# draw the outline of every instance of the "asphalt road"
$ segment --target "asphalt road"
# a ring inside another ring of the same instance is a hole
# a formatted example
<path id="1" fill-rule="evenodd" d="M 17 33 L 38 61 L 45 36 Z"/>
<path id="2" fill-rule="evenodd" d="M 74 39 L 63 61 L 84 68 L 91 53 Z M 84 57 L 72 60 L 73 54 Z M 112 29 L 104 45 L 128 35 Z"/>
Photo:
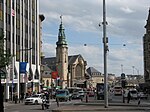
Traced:
<path id="1" fill-rule="evenodd" d="M 57 105 L 55 101 L 51 101 L 51 105 L 49 109 L 47 110 L 42 110 L 42 109 L 41 105 L 24 105 L 23 103 L 17 104 L 11 103 L 7 106 L 5 106 L 5 112 L 52 112 L 50 111 L 58 107 L 57 106 Z M 60 102 L 60 106 L 64 106 L 65 104 L 65 106 L 68 105 L 66 106 L 73 105 L 75 103 L 81 102 L 81 100 L 71 100 L 73 101 L 64 102 Z M 112 100 L 113 98 L 114 100 L 120 102 L 118 101 L 122 101 L 122 96 L 111 96 Z M 141 110 L 137 111 L 139 110 L 133 111 L 135 110 L 129 111 L 130 110 L 126 111 L 122 111 L 125 112 L 149 112 L 150 110 L 143 110 L 145 111 Z M 137 100 L 133 101 L 133 102 L 137 103 Z M 118 111 L 110 111 L 113 112 L 120 112 Z M 145 100 L 143 101 L 141 102 L 144 103 L 145 103 Z M 103 112 L 107 112 L 105 111 L 100 111 Z M 148 102 L 146 102 L 146 103 L 150 103 Z M 84 112 L 86 111 L 81 111 Z M 94 112 L 93 110 L 92 112 Z M 97 112 L 96 110 L 95 112 Z"/>
<path id="2" fill-rule="evenodd" d="M 50 103 L 50 105 L 49 109 L 46 110 L 42 110 L 42 109 L 41 105 L 25 105 L 22 103 L 20 103 L 16 104 L 12 103 L 7 106 L 6 105 L 4 110 L 6 110 L 3 112 L 51 112 L 51 110 L 57 108 L 57 103 L 54 101 Z M 60 106 L 67 105 L 73 105 L 74 103 L 81 102 L 80 100 L 73 100 L 71 101 L 65 102 L 61 102 L 60 103 L 59 102 Z"/>

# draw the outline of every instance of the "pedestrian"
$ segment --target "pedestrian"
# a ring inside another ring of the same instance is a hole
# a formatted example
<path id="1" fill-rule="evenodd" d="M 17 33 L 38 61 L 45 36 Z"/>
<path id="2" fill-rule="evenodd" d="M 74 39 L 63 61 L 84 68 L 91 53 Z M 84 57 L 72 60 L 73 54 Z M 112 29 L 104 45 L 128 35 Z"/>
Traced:
<path id="1" fill-rule="evenodd" d="M 139 92 L 138 97 L 138 105 L 140 105 L 141 99 L 141 94 Z"/>
<path id="2" fill-rule="evenodd" d="M 131 94 L 129 90 L 127 97 L 127 103 L 129 103 L 131 98 Z"/>
<path id="3" fill-rule="evenodd" d="M 56 98 L 57 107 L 59 107 L 59 98 Z"/>

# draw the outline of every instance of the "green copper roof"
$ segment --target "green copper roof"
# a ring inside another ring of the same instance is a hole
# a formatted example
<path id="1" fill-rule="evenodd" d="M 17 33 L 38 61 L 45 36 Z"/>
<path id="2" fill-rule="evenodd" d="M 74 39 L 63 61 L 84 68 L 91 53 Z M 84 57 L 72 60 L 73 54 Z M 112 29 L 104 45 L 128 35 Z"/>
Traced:
<path id="1" fill-rule="evenodd" d="M 58 45 L 67 45 L 67 44 L 64 31 L 65 30 L 62 23 L 62 16 L 61 18 L 61 23 L 59 27 L 58 40 L 56 43 Z"/>

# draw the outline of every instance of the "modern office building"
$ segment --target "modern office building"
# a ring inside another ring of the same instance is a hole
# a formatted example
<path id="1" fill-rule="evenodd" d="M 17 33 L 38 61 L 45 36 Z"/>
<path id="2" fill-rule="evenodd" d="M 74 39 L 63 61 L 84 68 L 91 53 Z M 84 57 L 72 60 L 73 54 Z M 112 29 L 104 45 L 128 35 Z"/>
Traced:
<path id="1" fill-rule="evenodd" d="M 4 33 L 5 42 L 4 43 L 5 48 L 4 46 L 5 51 L 10 53 L 12 57 L 11 61 L 9 66 L 5 68 L 6 74 L 6 78 L 2 79 L 2 83 L 5 89 L 6 93 L 6 99 L 10 99 L 14 92 L 18 94 L 18 98 L 20 98 L 20 96 L 21 92 L 34 91 L 40 91 L 40 53 L 41 47 L 40 49 L 41 44 L 40 37 L 40 22 L 44 20 L 42 16 L 39 17 L 39 0 L 0 0 L 0 33 Z M 21 62 L 25 62 L 27 63 L 26 72 L 24 73 L 20 73 Z"/>
<path id="2" fill-rule="evenodd" d="M 144 54 L 144 78 L 146 83 L 150 86 L 150 9 L 149 12 L 147 22 L 145 26 L 146 30 L 146 32 L 143 38 L 143 46 L 144 52 L 143 50 Z"/>

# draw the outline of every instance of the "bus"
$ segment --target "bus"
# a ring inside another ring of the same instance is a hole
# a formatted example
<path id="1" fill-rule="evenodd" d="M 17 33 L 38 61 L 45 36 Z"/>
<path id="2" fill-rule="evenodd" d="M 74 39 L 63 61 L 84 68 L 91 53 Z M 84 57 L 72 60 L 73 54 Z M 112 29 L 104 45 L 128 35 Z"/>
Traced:
<path id="1" fill-rule="evenodd" d="M 120 86 L 115 86 L 113 90 L 114 91 L 114 95 L 122 95 L 123 91 L 122 87 Z"/>

